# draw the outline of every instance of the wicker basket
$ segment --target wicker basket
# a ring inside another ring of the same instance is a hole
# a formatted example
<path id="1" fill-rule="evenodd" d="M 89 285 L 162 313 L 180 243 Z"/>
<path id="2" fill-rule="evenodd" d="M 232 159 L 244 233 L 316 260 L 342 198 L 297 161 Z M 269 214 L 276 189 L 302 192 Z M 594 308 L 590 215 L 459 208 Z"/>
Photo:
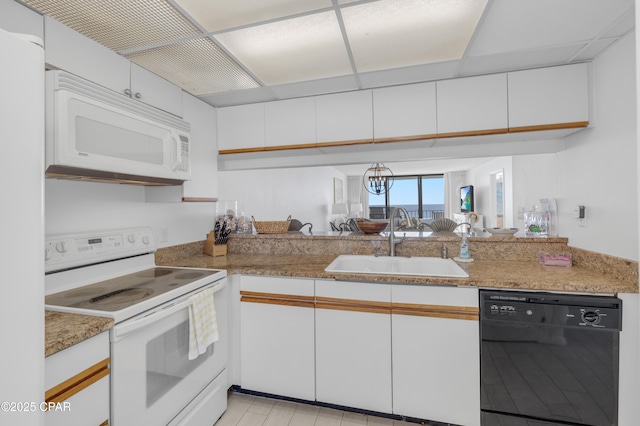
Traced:
<path id="1" fill-rule="evenodd" d="M 286 221 L 265 221 L 257 222 L 252 215 L 253 224 L 258 234 L 279 234 L 287 232 L 291 221 L 291 215 L 289 215 Z"/>

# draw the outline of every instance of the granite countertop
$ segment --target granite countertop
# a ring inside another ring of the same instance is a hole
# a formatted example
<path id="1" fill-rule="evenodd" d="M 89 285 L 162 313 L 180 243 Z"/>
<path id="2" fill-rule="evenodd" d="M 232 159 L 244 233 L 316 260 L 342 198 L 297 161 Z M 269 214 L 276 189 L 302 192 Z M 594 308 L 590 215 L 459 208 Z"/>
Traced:
<path id="1" fill-rule="evenodd" d="M 103 332 L 112 328 L 115 321 L 111 318 L 59 312 L 46 310 L 45 313 L 45 357 L 52 355 L 73 345 Z"/>
<path id="2" fill-rule="evenodd" d="M 200 254 L 164 259 L 163 265 L 187 267 L 226 269 L 230 275 L 236 274 L 293 277 L 325 279 L 410 283 L 417 284 L 438 284 L 492 288 L 578 292 L 599 294 L 638 293 L 637 281 L 623 280 L 587 268 L 576 266 L 567 267 L 557 266 L 545 266 L 536 261 L 508 260 L 478 260 L 469 264 L 459 264 L 470 274 L 468 279 L 432 277 L 393 276 L 389 275 L 328 273 L 323 270 L 335 259 L 337 255 L 277 255 L 255 254 L 232 254 L 226 256 L 216 257 Z"/>

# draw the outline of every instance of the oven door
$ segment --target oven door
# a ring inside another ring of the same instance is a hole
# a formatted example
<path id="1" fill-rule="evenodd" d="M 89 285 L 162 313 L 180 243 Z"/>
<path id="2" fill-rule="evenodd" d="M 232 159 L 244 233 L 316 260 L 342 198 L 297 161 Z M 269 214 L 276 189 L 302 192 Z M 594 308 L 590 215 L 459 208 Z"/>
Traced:
<path id="1" fill-rule="evenodd" d="M 141 424 L 166 425 L 177 415 L 206 387 L 223 371 L 227 363 L 227 322 L 226 279 L 223 279 L 138 316 L 118 324 L 111 330 L 111 425 L 122 426 Z M 219 333 L 219 340 L 209 347 L 205 353 L 192 360 L 188 360 L 189 336 L 189 299 L 193 294 L 213 286 Z"/>

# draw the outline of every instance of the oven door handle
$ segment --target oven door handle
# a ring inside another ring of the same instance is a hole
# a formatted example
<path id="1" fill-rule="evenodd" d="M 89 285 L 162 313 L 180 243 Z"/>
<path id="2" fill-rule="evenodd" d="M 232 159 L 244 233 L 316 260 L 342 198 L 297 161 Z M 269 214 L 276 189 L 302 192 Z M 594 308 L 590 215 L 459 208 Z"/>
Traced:
<path id="1" fill-rule="evenodd" d="M 138 319 L 115 326 L 112 330 L 112 341 L 116 341 L 121 339 L 128 334 L 161 320 L 176 313 L 183 309 L 188 308 L 191 304 L 191 294 L 189 296 L 172 304 L 150 313 Z M 208 286 L 197 292 L 206 290 L 208 288 L 213 288 L 214 294 L 226 286 L 226 281 L 224 279 L 210 287 Z"/>

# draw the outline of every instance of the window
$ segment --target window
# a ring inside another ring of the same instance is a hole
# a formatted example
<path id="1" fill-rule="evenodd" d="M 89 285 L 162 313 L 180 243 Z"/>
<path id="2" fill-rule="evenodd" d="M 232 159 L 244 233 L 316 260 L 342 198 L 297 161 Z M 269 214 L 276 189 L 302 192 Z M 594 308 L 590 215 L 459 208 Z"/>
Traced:
<path id="1" fill-rule="evenodd" d="M 444 217 L 444 176 L 440 174 L 436 175 L 423 175 L 395 176 L 393 184 L 384 194 L 379 195 L 369 194 L 369 219 L 387 219 L 391 207 L 404 206 L 412 217 L 430 220 Z"/>

